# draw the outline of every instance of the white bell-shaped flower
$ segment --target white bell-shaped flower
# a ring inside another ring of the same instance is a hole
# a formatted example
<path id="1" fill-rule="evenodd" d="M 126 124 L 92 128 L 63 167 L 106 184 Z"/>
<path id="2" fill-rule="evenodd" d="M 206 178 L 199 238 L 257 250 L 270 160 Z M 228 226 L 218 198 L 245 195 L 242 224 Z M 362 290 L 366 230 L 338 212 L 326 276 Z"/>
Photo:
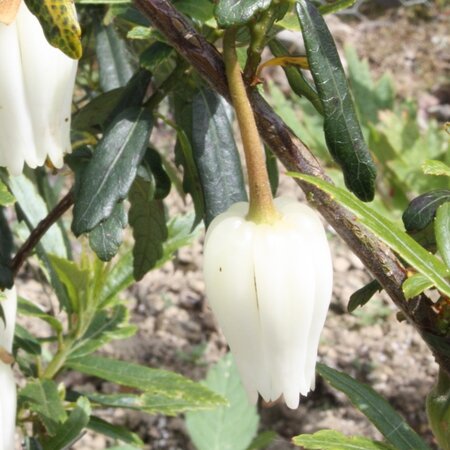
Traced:
<path id="1" fill-rule="evenodd" d="M 204 275 L 208 300 L 234 355 L 243 383 L 251 402 L 255 403 L 259 392 L 266 402 L 275 401 L 282 395 L 288 407 L 294 409 L 298 407 L 300 395 L 306 395 L 315 385 L 315 367 L 320 334 L 324 324 L 331 296 L 332 286 L 332 267 L 330 251 L 323 226 L 316 212 L 309 207 L 287 198 L 277 198 L 274 204 L 281 217 L 273 224 L 257 224 L 246 219 L 249 203 L 237 203 L 213 220 L 206 234 L 204 252 Z"/>
<path id="2" fill-rule="evenodd" d="M 16 317 L 17 299 L 15 288 L 1 292 L 6 296 L 0 300 L 4 313 L 5 321 L 0 319 L 0 450 L 14 450 L 15 446 L 14 442 L 17 395 L 16 392 L 16 386 L 12 369 L 8 359 L 12 349 Z"/>
<path id="3" fill-rule="evenodd" d="M 0 52 L 1 58 L 0 83 L 0 166 L 7 167 L 12 175 L 21 174 L 24 162 L 33 168 L 44 164 L 47 156 L 55 167 L 60 168 L 63 163 L 63 155 L 71 150 L 70 131 L 71 105 L 77 66 L 77 61 L 70 58 L 48 43 L 38 20 L 27 8 L 23 1 L 15 20 L 10 25 L 0 24 Z"/>

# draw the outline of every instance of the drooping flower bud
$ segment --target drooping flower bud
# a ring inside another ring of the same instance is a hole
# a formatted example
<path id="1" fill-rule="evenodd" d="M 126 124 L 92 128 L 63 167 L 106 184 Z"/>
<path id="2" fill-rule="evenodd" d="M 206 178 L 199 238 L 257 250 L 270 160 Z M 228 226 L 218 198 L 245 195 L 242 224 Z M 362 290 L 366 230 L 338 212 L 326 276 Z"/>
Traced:
<path id="1" fill-rule="evenodd" d="M 27 8 L 23 1 L 15 20 L 11 25 L 0 24 L 0 51 L 1 59 L 0 82 L 0 166 L 7 167 L 12 175 L 20 174 L 25 163 L 34 168 L 44 164 L 47 157 L 57 169 L 63 165 L 63 153 L 71 151 L 70 132 L 71 104 L 77 65 L 77 61 L 71 59 L 48 43 L 38 20 Z"/>
<path id="2" fill-rule="evenodd" d="M 315 385 L 315 367 L 320 334 L 324 324 L 331 296 L 332 284 L 332 268 L 330 252 L 324 229 L 319 217 L 310 207 L 286 198 L 279 198 L 274 201 L 281 218 L 273 224 L 259 224 L 246 220 L 249 203 L 237 203 L 213 220 L 206 234 L 204 252 L 204 273 L 207 298 L 233 353 L 245 388 L 251 401 L 255 404 L 259 392 L 266 402 L 275 401 L 282 395 L 288 407 L 294 409 L 298 407 L 300 394 L 306 395 Z"/>
<path id="3" fill-rule="evenodd" d="M 16 317 L 17 299 L 15 288 L 2 292 L 4 298 L 0 299 L 0 303 L 3 310 L 5 320 L 0 320 L 0 450 L 14 450 L 15 446 L 14 441 L 15 428 L 16 406 L 17 399 L 16 388 L 13 372 L 11 366 L 11 355 L 14 333 Z"/>

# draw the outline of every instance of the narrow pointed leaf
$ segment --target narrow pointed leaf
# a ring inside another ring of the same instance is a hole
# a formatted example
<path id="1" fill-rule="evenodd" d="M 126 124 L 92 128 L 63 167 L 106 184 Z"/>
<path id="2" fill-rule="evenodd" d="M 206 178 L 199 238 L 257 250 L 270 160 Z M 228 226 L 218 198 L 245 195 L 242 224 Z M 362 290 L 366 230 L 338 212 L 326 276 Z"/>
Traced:
<path id="1" fill-rule="evenodd" d="M 4 288 L 10 288 L 14 285 L 14 280 L 13 273 L 10 267 L 12 257 L 13 245 L 13 238 L 8 221 L 7 220 L 4 213 L 4 208 L 0 207 L 0 290 Z"/>
<path id="2" fill-rule="evenodd" d="M 376 170 L 362 133 L 355 110 L 343 68 L 331 34 L 322 16 L 309 0 L 298 0 L 296 4 L 297 13 L 301 27 L 310 68 L 324 111 L 324 130 L 327 146 L 334 160 L 341 166 L 347 188 L 364 201 L 370 201 L 374 198 Z"/>
<path id="3" fill-rule="evenodd" d="M 381 291 L 382 287 L 377 280 L 373 280 L 367 284 L 353 293 L 350 297 L 349 302 L 347 308 L 348 312 L 352 312 L 358 307 L 365 305 L 376 293 Z"/>
<path id="4" fill-rule="evenodd" d="M 136 175 L 137 168 L 141 161 L 147 147 L 152 125 L 152 116 L 147 110 L 136 107 L 132 107 L 122 112 L 113 122 L 98 145 L 81 179 L 81 186 L 75 200 L 75 204 L 73 212 L 74 216 L 72 226 L 73 232 L 78 235 L 91 230 L 102 221 L 109 217 L 118 201 L 124 200 Z"/>
<path id="5" fill-rule="evenodd" d="M 450 202 L 446 202 L 448 203 L 443 204 L 438 208 L 436 216 L 435 225 L 436 240 L 439 252 L 442 258 L 447 265 L 450 270 Z"/>
<path id="6" fill-rule="evenodd" d="M 346 191 L 330 184 L 316 177 L 297 173 L 290 173 L 290 175 L 314 185 L 332 196 L 337 201 L 351 211 L 358 217 L 359 221 L 400 256 L 409 264 L 435 284 L 440 291 L 450 296 L 450 282 L 449 284 L 450 270 L 442 261 L 432 254 L 431 254 L 406 233 L 401 230 L 393 223 L 373 210 Z"/>
<path id="7" fill-rule="evenodd" d="M 390 406 L 388 402 L 384 399 L 370 387 L 361 383 L 347 375 L 323 364 L 317 364 L 317 372 L 329 383 L 336 389 L 342 392 L 346 395 L 356 408 L 358 408 L 397 450 L 430 450 L 428 446 L 424 442 L 398 413 Z"/>
<path id="8" fill-rule="evenodd" d="M 244 181 L 239 156 L 233 135 L 231 110 L 227 102 L 220 96 L 209 89 L 202 88 L 193 97 L 192 138 L 193 156 L 197 166 L 202 186 L 205 204 L 205 222 L 207 227 L 214 217 L 228 209 L 234 203 L 247 200 Z"/>
<path id="9" fill-rule="evenodd" d="M 433 283 L 426 277 L 419 273 L 408 278 L 403 282 L 402 289 L 406 299 L 410 299 L 419 295 L 425 290 L 433 287 Z"/>
<path id="10" fill-rule="evenodd" d="M 312 434 L 305 434 L 297 436 L 293 438 L 293 443 L 306 449 L 311 450 L 394 450 L 394 448 L 382 442 L 370 440 L 366 438 L 357 436 L 347 436 L 337 431 L 331 430 L 322 430 Z"/>
<path id="11" fill-rule="evenodd" d="M 225 400 L 205 387 L 178 374 L 160 369 L 155 369 L 127 362 L 96 356 L 88 356 L 68 362 L 67 366 L 77 371 L 125 386 L 143 391 L 146 396 L 145 402 L 148 408 L 152 408 L 153 412 L 159 411 L 166 414 L 173 414 L 184 411 L 196 409 L 206 409 L 225 404 Z"/>
<path id="12" fill-rule="evenodd" d="M 95 432 L 103 435 L 115 440 L 119 440 L 125 443 L 129 444 L 133 444 L 139 446 L 139 448 L 143 448 L 144 444 L 137 434 L 130 431 L 126 428 L 122 426 L 112 424 L 96 416 L 91 416 L 87 428 Z"/>

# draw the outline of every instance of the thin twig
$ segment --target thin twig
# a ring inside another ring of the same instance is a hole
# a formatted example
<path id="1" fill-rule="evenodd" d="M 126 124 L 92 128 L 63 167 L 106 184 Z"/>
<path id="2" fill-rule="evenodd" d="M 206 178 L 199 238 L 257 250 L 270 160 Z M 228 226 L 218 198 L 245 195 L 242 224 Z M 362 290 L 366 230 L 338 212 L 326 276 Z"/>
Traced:
<path id="1" fill-rule="evenodd" d="M 15 277 L 16 276 L 22 265 L 44 235 L 52 225 L 58 221 L 61 217 L 73 204 L 74 200 L 72 192 L 71 191 L 65 195 L 49 214 L 42 220 L 39 223 L 33 231 L 14 257 L 11 263 L 11 269 Z"/>

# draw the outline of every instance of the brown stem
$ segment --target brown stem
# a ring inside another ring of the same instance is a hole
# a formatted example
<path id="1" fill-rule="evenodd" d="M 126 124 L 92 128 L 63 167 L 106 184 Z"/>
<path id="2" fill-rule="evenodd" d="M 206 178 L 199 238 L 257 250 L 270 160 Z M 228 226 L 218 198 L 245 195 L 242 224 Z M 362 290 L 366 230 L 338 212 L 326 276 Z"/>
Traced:
<path id="1" fill-rule="evenodd" d="M 54 223 L 58 221 L 61 216 L 72 206 L 74 200 L 72 192 L 68 192 L 60 201 L 48 215 L 42 220 L 39 223 L 22 246 L 14 257 L 11 263 L 11 269 L 15 277 L 26 259 L 43 236 Z"/>
<path id="2" fill-rule="evenodd" d="M 274 222 L 278 216 L 273 203 L 270 185 L 264 158 L 264 151 L 258 131 L 252 109 L 247 94 L 236 52 L 235 42 L 236 32 L 233 28 L 225 32 L 223 43 L 223 51 L 227 77 L 230 93 L 232 103 L 235 109 L 237 119 L 242 139 L 248 175 L 249 191 L 250 196 L 248 219 L 257 223 L 265 222 L 268 223 Z"/>
<path id="3" fill-rule="evenodd" d="M 424 338 L 432 350 L 439 364 L 450 376 L 450 357 L 436 345 L 429 341 L 428 335 L 440 337 L 431 303 L 427 297 L 423 296 L 407 301 L 404 296 L 401 287 L 406 275 L 403 267 L 394 253 L 356 221 L 352 214 L 320 190 L 304 182 L 296 181 L 308 196 L 313 199 L 320 212 L 378 280 L 396 305 Z M 168 0 L 134 0 L 137 7 L 151 22 L 153 26 L 166 36 L 169 42 L 200 74 L 211 87 L 226 98 L 230 100 L 222 58 L 215 47 L 211 44 L 192 27 L 186 18 L 177 11 Z M 328 179 L 317 161 L 306 146 L 291 131 L 257 92 L 253 92 L 250 97 L 260 134 L 287 169 Z"/>

